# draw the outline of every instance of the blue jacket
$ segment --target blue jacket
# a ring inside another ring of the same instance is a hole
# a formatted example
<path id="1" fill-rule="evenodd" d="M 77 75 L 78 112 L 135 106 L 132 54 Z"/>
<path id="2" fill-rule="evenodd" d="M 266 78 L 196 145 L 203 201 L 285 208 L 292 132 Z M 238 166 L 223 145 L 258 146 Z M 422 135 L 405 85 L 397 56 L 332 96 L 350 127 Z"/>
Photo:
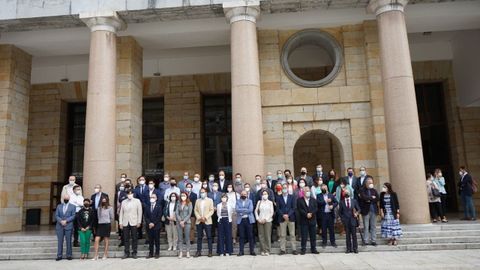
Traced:
<path id="1" fill-rule="evenodd" d="M 278 196 L 276 199 L 277 211 L 277 219 L 279 223 L 285 222 L 284 221 L 283 215 L 288 214 L 289 220 L 289 221 L 294 222 L 296 217 L 295 214 L 295 199 L 293 195 L 287 195 L 287 202 L 285 203 L 283 195 L 282 196 Z"/>
<path id="2" fill-rule="evenodd" d="M 331 209 L 330 213 L 325 213 L 325 207 L 327 203 L 324 199 L 323 194 L 321 194 L 317 195 L 318 208 L 318 212 L 322 213 L 320 214 L 322 215 L 331 214 L 329 215 L 334 215 L 334 211 L 337 206 L 338 206 L 338 202 L 333 194 L 328 193 L 328 198 L 331 199 L 330 205 L 333 205 L 333 209 Z"/>
<path id="3" fill-rule="evenodd" d="M 150 192 L 148 188 L 147 189 L 145 196 L 144 194 L 145 198 L 144 199 L 146 200 L 145 205 L 145 207 L 150 207 L 151 203 L 150 202 Z M 153 192 L 157 197 L 157 204 L 159 201 L 163 201 L 163 196 L 160 191 L 159 189 L 154 189 Z"/>
<path id="4" fill-rule="evenodd" d="M 237 214 L 237 224 L 240 224 L 242 220 L 242 216 L 244 215 L 248 215 L 249 221 L 251 224 L 255 223 L 255 218 L 253 212 L 254 212 L 253 203 L 250 199 L 246 199 L 245 202 L 245 206 L 243 206 L 243 200 L 240 199 L 236 201 L 236 206 L 235 210 Z"/>
<path id="5" fill-rule="evenodd" d="M 214 192 L 209 192 L 208 194 L 208 198 L 212 199 L 213 201 L 214 207 L 216 207 L 221 201 L 221 197 L 223 194 L 222 192 L 218 191 L 216 193 L 216 197 L 214 200 Z"/>
<path id="6" fill-rule="evenodd" d="M 158 198 L 153 211 L 152 213 L 151 209 L 150 205 L 146 207 L 145 208 L 145 222 L 148 226 L 149 222 L 154 224 L 154 229 L 159 229 L 161 225 L 161 218 L 163 214 L 163 208 L 162 203 L 163 205 L 163 200 Z"/>
<path id="7" fill-rule="evenodd" d="M 149 194 L 148 189 L 149 189 L 148 185 L 143 185 L 143 194 L 141 191 L 141 186 L 139 185 L 137 185 L 134 190 L 134 197 L 140 200 L 142 204 L 142 206 L 149 205 Z"/>
<path id="8" fill-rule="evenodd" d="M 55 219 L 56 217 L 56 229 L 59 230 L 65 229 L 66 230 L 72 230 L 73 228 L 73 221 L 75 220 L 76 216 L 76 207 L 72 204 L 68 204 L 65 214 L 63 212 L 63 208 L 64 204 L 59 204 L 56 208 Z M 61 225 L 60 221 L 65 220 L 67 221 L 67 225 L 65 227 Z"/>

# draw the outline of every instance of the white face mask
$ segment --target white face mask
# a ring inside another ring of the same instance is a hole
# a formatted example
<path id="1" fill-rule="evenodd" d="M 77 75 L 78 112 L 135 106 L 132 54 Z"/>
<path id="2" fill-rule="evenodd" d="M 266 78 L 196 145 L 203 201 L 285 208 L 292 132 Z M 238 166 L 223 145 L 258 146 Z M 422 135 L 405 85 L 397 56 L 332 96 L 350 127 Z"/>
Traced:
<path id="1" fill-rule="evenodd" d="M 119 189 L 120 191 L 124 191 L 125 189 L 125 187 L 124 186 L 120 186 Z"/>
<path id="2" fill-rule="evenodd" d="M 127 179 L 125 177 L 121 177 L 120 181 L 121 179 L 121 182 L 123 182 Z"/>
<path id="3" fill-rule="evenodd" d="M 290 183 L 288 184 L 292 183 L 292 179 L 287 179 L 287 183 Z"/>
<path id="4" fill-rule="evenodd" d="M 256 183 L 259 184 L 260 184 L 261 179 L 255 179 Z"/>
<path id="5" fill-rule="evenodd" d="M 164 181 L 166 182 L 169 181 L 169 177 L 164 177 Z"/>
<path id="6" fill-rule="evenodd" d="M 262 195 L 262 199 L 265 200 L 267 200 L 268 199 L 268 195 Z"/>
<path id="7" fill-rule="evenodd" d="M 145 183 L 145 181 L 144 180 L 140 180 L 139 183 L 140 185 L 144 185 Z"/>
<path id="8" fill-rule="evenodd" d="M 218 186 L 213 186 L 212 189 L 214 191 L 218 191 Z"/>
<path id="9" fill-rule="evenodd" d="M 133 199 L 133 194 L 128 194 L 127 197 L 130 201 L 131 200 Z"/>
<path id="10" fill-rule="evenodd" d="M 463 172 L 461 170 L 459 173 L 460 176 L 463 176 Z"/>
<path id="11" fill-rule="evenodd" d="M 305 187 L 305 183 L 302 182 L 298 185 L 302 188 Z"/>
<path id="12" fill-rule="evenodd" d="M 232 192 L 232 188 L 227 188 L 228 193 L 229 192 Z"/>
<path id="13" fill-rule="evenodd" d="M 374 185 L 373 184 L 369 184 L 368 187 L 369 189 L 373 189 L 374 187 Z"/>
<path id="14" fill-rule="evenodd" d="M 214 177 L 209 177 L 209 181 L 214 181 Z"/>
<path id="15" fill-rule="evenodd" d="M 95 193 L 99 193 L 100 191 L 100 189 L 99 188 L 95 188 L 94 191 Z"/>
<path id="16" fill-rule="evenodd" d="M 151 203 L 155 203 L 156 201 L 156 199 L 152 198 L 150 200 Z"/>
<path id="17" fill-rule="evenodd" d="M 193 189 L 189 187 L 185 189 L 187 190 L 186 191 L 190 193 L 192 190 Z"/>
<path id="18" fill-rule="evenodd" d="M 236 180 L 236 182 L 241 182 L 241 178 L 239 177 L 237 177 Z"/>
<path id="19" fill-rule="evenodd" d="M 80 190 L 76 190 L 78 191 L 75 191 L 76 196 L 77 195 L 81 195 L 81 191 Z"/>
<path id="20" fill-rule="evenodd" d="M 207 189 L 208 185 L 207 184 L 203 184 L 202 187 L 202 188 Z"/>
<path id="21" fill-rule="evenodd" d="M 322 172 L 323 168 L 317 168 L 317 170 L 316 168 L 317 172 Z"/>
<path id="22" fill-rule="evenodd" d="M 245 187 L 245 191 L 248 192 L 250 191 L 250 187 Z"/>
<path id="23" fill-rule="evenodd" d="M 383 187 L 382 190 L 383 192 L 387 192 L 389 190 L 385 187 Z"/>
<path id="24" fill-rule="evenodd" d="M 176 201 L 176 197 L 171 197 L 171 201 L 174 202 Z"/>
<path id="25" fill-rule="evenodd" d="M 188 180 L 188 175 L 184 175 L 183 178 L 184 180 Z"/>
<path id="26" fill-rule="evenodd" d="M 438 173 L 438 177 L 442 177 L 442 173 Z"/>
<path id="27" fill-rule="evenodd" d="M 181 200 L 184 201 L 188 198 L 185 196 L 181 196 Z"/>
<path id="28" fill-rule="evenodd" d="M 225 176 L 224 175 L 220 175 L 219 178 L 220 180 L 224 180 L 225 178 Z"/>
<path id="29" fill-rule="evenodd" d="M 194 181 L 197 182 L 199 181 L 199 178 L 198 177 L 194 177 Z"/>
<path id="30" fill-rule="evenodd" d="M 346 185 L 342 184 L 340 186 L 342 189 L 346 187 L 344 186 Z"/>
<path id="31" fill-rule="evenodd" d="M 75 180 L 69 180 L 69 185 L 72 186 L 75 184 Z"/>
<path id="32" fill-rule="evenodd" d="M 223 202 L 227 202 L 227 198 L 226 197 L 222 197 L 224 198 L 221 198 L 222 203 Z"/>
<path id="33" fill-rule="evenodd" d="M 361 169 L 360 174 L 361 176 L 365 176 L 366 175 L 366 171 L 362 170 Z"/>
<path id="34" fill-rule="evenodd" d="M 323 181 L 321 180 L 317 183 L 319 183 L 319 186 L 323 184 Z"/>
<path id="35" fill-rule="evenodd" d="M 149 189 L 153 189 L 152 190 L 154 189 L 154 184 L 149 184 Z"/>

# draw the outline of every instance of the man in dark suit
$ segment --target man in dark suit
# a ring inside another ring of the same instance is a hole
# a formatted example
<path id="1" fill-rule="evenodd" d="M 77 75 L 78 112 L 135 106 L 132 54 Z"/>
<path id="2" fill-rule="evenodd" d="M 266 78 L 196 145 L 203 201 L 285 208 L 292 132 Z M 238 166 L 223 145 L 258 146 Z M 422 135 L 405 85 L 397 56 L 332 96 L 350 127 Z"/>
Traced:
<path id="1" fill-rule="evenodd" d="M 213 200 L 214 212 L 212 219 L 213 224 L 212 225 L 212 238 L 215 237 L 215 232 L 217 231 L 218 223 L 217 209 L 216 208 L 219 203 L 221 203 L 222 192 L 219 191 L 219 188 L 218 183 L 213 183 L 211 188 L 211 192 L 207 193 L 207 197 Z M 217 254 L 219 254 L 220 249 L 220 245 L 217 245 Z M 194 239 L 192 234 L 190 239 Z M 192 201 L 192 205 L 194 208 L 194 205 Z M 194 227 L 196 226 L 191 226 Z"/>
<path id="2" fill-rule="evenodd" d="M 464 209 L 464 216 L 461 220 L 476 220 L 476 214 L 475 207 L 473 201 L 473 180 L 470 174 L 469 174 L 464 166 L 461 166 L 459 170 L 460 177 L 460 181 L 458 185 L 461 198 Z"/>
<path id="3" fill-rule="evenodd" d="M 76 216 L 76 207 L 72 204 L 69 203 L 70 196 L 66 193 L 63 198 L 63 203 L 59 204 L 56 208 L 55 219 L 56 217 L 56 232 L 58 243 L 57 252 L 57 256 L 56 261 L 62 260 L 63 252 L 63 243 L 65 239 L 67 249 L 66 254 L 68 260 L 72 260 L 72 240 L 73 222 Z"/>
<path id="4" fill-rule="evenodd" d="M 318 205 L 322 218 L 321 217 L 322 223 L 321 221 L 322 227 L 322 248 L 325 248 L 327 244 L 327 228 L 329 233 L 330 243 L 333 247 L 337 247 L 335 239 L 334 225 L 335 217 L 334 210 L 338 205 L 336 198 L 333 194 L 328 193 L 328 187 L 325 183 L 321 185 L 322 194 L 317 195 L 317 199 Z"/>
<path id="5" fill-rule="evenodd" d="M 151 193 L 149 202 L 149 206 L 145 207 L 146 208 L 145 215 L 145 222 L 147 225 L 147 229 L 149 241 L 149 253 L 147 258 L 152 258 L 154 255 L 154 245 L 155 247 L 155 258 L 159 258 L 160 236 L 161 218 L 163 211 L 162 199 L 158 200 L 156 193 Z"/>
<path id="6" fill-rule="evenodd" d="M 277 215 L 277 219 L 279 224 L 280 230 L 280 255 L 286 254 L 286 240 L 287 230 L 288 228 L 290 240 L 292 248 L 292 254 L 297 256 L 295 233 L 295 198 L 291 195 L 288 194 L 288 189 L 286 184 L 283 184 L 282 189 L 282 195 L 276 197 Z"/>
<path id="7" fill-rule="evenodd" d="M 310 246 L 312 254 L 317 254 L 319 253 L 316 248 L 316 221 L 317 205 L 318 205 L 317 201 L 312 198 L 311 192 L 309 187 L 304 187 L 304 198 L 297 198 L 297 207 L 299 214 L 298 218 L 300 227 L 301 235 L 301 255 L 305 255 L 306 251 L 306 246 L 307 238 L 310 237 Z"/>
<path id="8" fill-rule="evenodd" d="M 339 203 L 339 214 L 346 231 L 346 247 L 347 245 L 346 253 L 352 253 L 350 252 L 358 253 L 358 245 L 356 233 L 356 228 L 358 225 L 358 214 L 360 210 L 358 203 L 355 199 L 350 197 L 350 192 L 346 190 L 345 195 L 345 199 Z"/>
<path id="9" fill-rule="evenodd" d="M 354 189 L 354 198 L 358 200 L 358 193 L 356 190 L 358 187 L 357 178 L 355 177 L 353 168 L 349 167 L 347 170 L 347 175 L 342 178 L 346 181 L 346 184 L 351 186 L 352 189 Z"/>
<path id="10" fill-rule="evenodd" d="M 328 180 L 328 176 L 326 172 L 325 174 L 323 171 L 323 166 L 320 164 L 316 166 L 316 173 L 311 176 L 313 180 L 318 179 L 319 179 L 324 183 L 326 184 Z"/>
<path id="11" fill-rule="evenodd" d="M 267 182 L 267 184 L 268 188 L 272 190 L 273 191 L 275 191 L 275 187 L 277 183 L 277 179 L 274 179 L 274 178 L 271 172 L 267 172 L 266 178 Z"/>
<path id="12" fill-rule="evenodd" d="M 134 190 L 134 197 L 140 200 L 142 207 L 142 212 L 145 213 L 145 207 L 149 205 L 149 196 L 148 187 L 146 184 L 145 178 L 144 176 L 140 176 L 137 180 L 137 185 Z M 138 229 L 138 239 L 143 239 L 143 234 L 142 229 L 144 226 L 146 227 L 144 220 L 144 218 L 142 218 L 142 224 Z M 147 239 L 145 244 L 148 244 L 148 234 L 145 235 Z"/>
<path id="13" fill-rule="evenodd" d="M 233 184 L 231 180 L 227 180 L 225 177 L 225 172 L 222 170 L 220 170 L 219 173 L 219 178 L 218 180 L 214 180 L 218 183 L 219 187 L 219 191 L 223 193 L 227 193 L 227 186 L 230 184 L 234 185 Z"/>
<path id="14" fill-rule="evenodd" d="M 359 203 L 361 211 L 364 228 L 364 233 L 362 241 L 362 245 L 367 245 L 369 240 L 371 245 L 376 246 L 376 223 L 378 212 L 378 206 L 379 196 L 378 192 L 374 188 L 373 179 L 369 176 L 366 181 L 364 186 L 359 191 Z"/>

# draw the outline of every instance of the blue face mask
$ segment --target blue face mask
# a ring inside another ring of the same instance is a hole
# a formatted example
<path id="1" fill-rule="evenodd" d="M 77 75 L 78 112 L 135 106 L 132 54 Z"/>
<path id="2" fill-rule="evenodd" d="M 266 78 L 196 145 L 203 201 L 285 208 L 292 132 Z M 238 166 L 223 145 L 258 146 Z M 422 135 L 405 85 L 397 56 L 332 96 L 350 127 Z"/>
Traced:
<path id="1" fill-rule="evenodd" d="M 268 180 L 272 180 L 272 176 L 270 175 L 268 175 L 267 178 Z"/>
<path id="2" fill-rule="evenodd" d="M 351 177 L 353 176 L 353 173 L 352 172 L 348 172 L 348 176 Z"/>

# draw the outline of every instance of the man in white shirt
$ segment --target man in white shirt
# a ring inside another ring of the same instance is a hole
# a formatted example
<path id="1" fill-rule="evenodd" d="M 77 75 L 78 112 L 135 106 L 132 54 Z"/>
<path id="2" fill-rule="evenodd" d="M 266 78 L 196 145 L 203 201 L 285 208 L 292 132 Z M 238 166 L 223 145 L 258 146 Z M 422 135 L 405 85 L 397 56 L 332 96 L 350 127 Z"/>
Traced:
<path id="1" fill-rule="evenodd" d="M 194 176 L 193 182 L 191 183 L 192 185 L 192 192 L 194 192 L 197 196 L 197 198 L 200 197 L 200 190 L 202 187 L 202 182 L 200 180 L 200 176 L 197 172 Z"/>
<path id="2" fill-rule="evenodd" d="M 62 201 L 63 203 L 63 197 L 64 199 L 65 195 L 69 195 L 70 198 L 74 193 L 73 192 L 73 187 L 75 186 L 76 182 L 76 177 L 72 175 L 70 175 L 68 181 L 69 183 L 63 186 L 61 194 Z"/>
<path id="3" fill-rule="evenodd" d="M 82 195 L 82 190 L 80 186 L 78 185 L 74 185 L 73 190 L 72 188 L 73 193 L 70 197 L 70 204 L 74 205 L 76 209 L 76 213 L 78 213 L 83 206 L 83 202 L 84 198 Z M 77 222 L 73 222 L 74 228 L 74 244 L 73 242 L 74 247 L 79 247 L 78 236 L 78 226 Z"/>

